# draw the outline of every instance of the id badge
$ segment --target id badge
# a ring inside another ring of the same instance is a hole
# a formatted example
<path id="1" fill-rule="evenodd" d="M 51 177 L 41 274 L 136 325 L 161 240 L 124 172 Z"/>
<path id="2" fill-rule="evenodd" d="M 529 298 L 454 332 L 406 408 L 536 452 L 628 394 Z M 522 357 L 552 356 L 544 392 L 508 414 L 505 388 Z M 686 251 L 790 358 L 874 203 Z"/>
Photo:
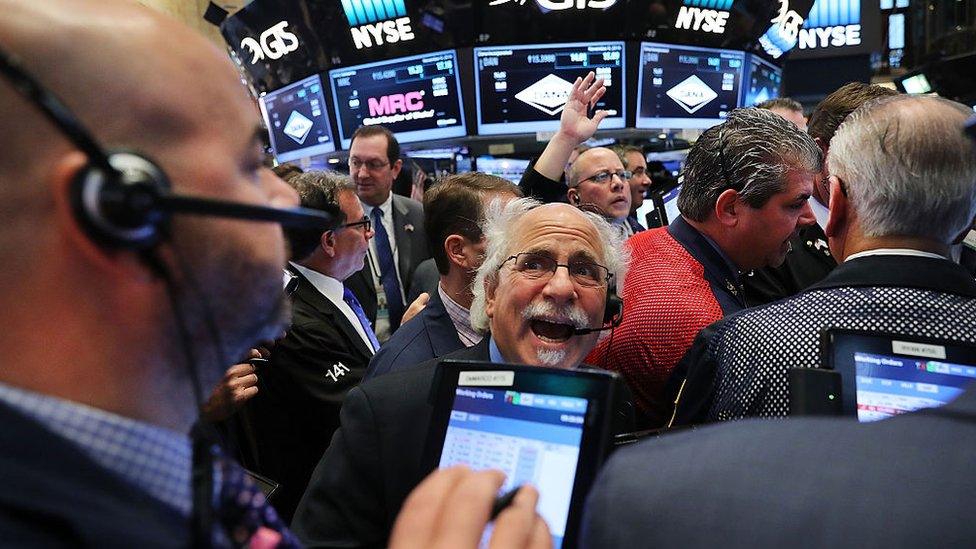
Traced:
<path id="1" fill-rule="evenodd" d="M 391 334 L 390 324 L 389 307 L 387 297 L 384 289 L 381 285 L 377 285 L 376 289 L 377 303 L 376 320 L 374 330 L 378 341 L 382 343 L 388 340 Z"/>

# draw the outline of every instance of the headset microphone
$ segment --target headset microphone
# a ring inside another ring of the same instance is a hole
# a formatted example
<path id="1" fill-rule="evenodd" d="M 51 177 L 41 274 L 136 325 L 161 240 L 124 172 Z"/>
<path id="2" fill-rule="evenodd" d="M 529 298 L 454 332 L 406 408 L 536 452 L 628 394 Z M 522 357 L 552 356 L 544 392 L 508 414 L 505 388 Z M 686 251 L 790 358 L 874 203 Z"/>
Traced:
<path id="1" fill-rule="evenodd" d="M 598 328 L 575 328 L 571 334 L 575 336 L 580 336 L 602 331 L 612 330 L 620 325 L 623 319 L 623 301 L 613 290 L 609 290 L 607 295 L 603 323 L 604 325 Z"/>

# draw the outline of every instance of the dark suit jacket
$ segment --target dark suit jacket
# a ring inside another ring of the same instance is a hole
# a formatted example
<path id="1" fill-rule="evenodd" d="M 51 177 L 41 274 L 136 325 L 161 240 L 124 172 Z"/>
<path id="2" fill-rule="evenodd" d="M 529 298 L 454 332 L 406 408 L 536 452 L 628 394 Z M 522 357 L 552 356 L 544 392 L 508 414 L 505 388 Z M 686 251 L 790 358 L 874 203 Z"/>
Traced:
<path id="1" fill-rule="evenodd" d="M 413 302 L 420 294 L 425 292 L 432 296 L 436 293 L 440 279 L 440 273 L 433 258 L 428 258 L 419 264 L 413 274 L 410 289 L 407 296 L 407 305 Z"/>
<path id="2" fill-rule="evenodd" d="M 778 267 L 768 267 L 755 270 L 749 275 L 742 278 L 746 301 L 749 306 L 755 306 L 779 300 L 796 294 L 826 277 L 837 265 L 827 246 L 827 238 L 820 226 L 814 224 L 800 229 L 798 236 L 791 239 L 792 250 L 787 255 L 783 264 Z"/>
<path id="3" fill-rule="evenodd" d="M 435 289 L 425 309 L 395 332 L 371 360 L 364 380 L 411 367 L 455 351 L 464 347 L 460 340 L 455 327 L 438 293 Z"/>
<path id="4" fill-rule="evenodd" d="M 335 433 L 331 444 L 316 468 L 294 517 L 291 528 L 308 547 L 372 547 L 385 545 L 400 507 L 411 490 L 418 485 L 428 471 L 420 470 L 432 408 L 427 399 L 439 358 L 416 367 L 378 377 L 351 390 L 341 408 L 341 425 Z M 490 360 L 487 337 L 476 346 L 462 349 L 443 358 L 483 361 Z"/>
<path id="5" fill-rule="evenodd" d="M 525 169 L 518 185 L 524 196 L 535 198 L 544 203 L 560 202 L 567 203 L 567 194 L 568 188 L 566 183 L 562 180 L 556 181 L 549 179 L 538 172 L 534 168 L 534 161 Z"/>
<path id="6" fill-rule="evenodd" d="M 417 201 L 394 194 L 392 205 L 394 232 L 398 265 L 402 290 L 406 295 L 411 286 L 413 273 L 420 263 L 431 256 L 424 226 L 423 206 Z M 375 329 L 377 301 L 371 264 L 367 259 L 363 269 L 349 277 L 345 282 L 346 287 L 352 291 L 360 303 Z M 390 328 L 397 329 L 399 320 Z"/>
<path id="7" fill-rule="evenodd" d="M 185 547 L 190 543 L 190 522 L 177 512 L 99 466 L 74 445 L 57 436 L 33 420 L 0 403 L 0 487 L 0 541 L 4 546 L 17 547 Z"/>
<path id="8" fill-rule="evenodd" d="M 672 434 L 618 450 L 600 474 L 589 497 L 583 524 L 581 548 L 675 547 L 970 547 L 976 539 L 976 521 L 972 521 L 972 509 L 976 508 L 976 477 L 973 473 L 973 458 L 976 453 L 976 391 L 972 388 L 949 405 L 864 425 L 847 418 L 754 420 L 711 426 L 691 432 Z"/>
<path id="9" fill-rule="evenodd" d="M 338 424 L 340 406 L 347 392 L 360 382 L 373 353 L 339 309 L 298 272 L 293 270 L 299 277 L 299 286 L 292 297 L 292 323 L 285 338 L 277 343 L 272 352 L 269 364 L 259 372 L 259 394 L 247 404 L 258 445 L 257 472 L 282 483 L 272 502 L 286 521 L 290 518 L 305 488 L 312 471 L 324 452 Z"/>

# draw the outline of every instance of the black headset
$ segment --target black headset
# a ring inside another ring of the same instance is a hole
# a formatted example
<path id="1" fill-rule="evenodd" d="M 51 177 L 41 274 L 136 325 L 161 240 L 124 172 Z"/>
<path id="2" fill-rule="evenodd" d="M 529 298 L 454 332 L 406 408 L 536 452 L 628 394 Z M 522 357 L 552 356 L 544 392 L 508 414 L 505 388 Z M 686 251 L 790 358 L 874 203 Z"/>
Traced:
<path id="1" fill-rule="evenodd" d="M 172 281 L 167 271 L 149 252 L 168 235 L 169 218 L 175 213 L 277 223 L 288 228 L 314 228 L 324 231 L 333 230 L 341 221 L 341 217 L 317 210 L 301 208 L 283 209 L 173 194 L 165 171 L 143 154 L 131 151 L 105 151 L 64 104 L 23 69 L 19 60 L 0 47 L 0 72 L 23 97 L 32 103 L 80 150 L 86 154 L 88 161 L 71 183 L 70 196 L 73 212 L 81 227 L 92 240 L 105 247 L 138 251 L 151 268 L 165 280 L 184 345 L 196 399 L 201 401 L 202 391 L 193 353 L 185 333 L 185 322 L 175 301 Z M 213 493 L 212 467 L 215 438 L 199 421 L 193 435 L 192 483 L 193 487 L 192 542 L 194 547 L 209 547 L 214 514 L 211 504 Z M 214 331 L 215 344 L 219 347 L 218 336 Z"/>
<path id="2" fill-rule="evenodd" d="M 93 240 L 107 247 L 138 250 L 150 249 L 166 237 L 169 218 L 176 213 L 278 223 L 287 227 L 321 228 L 323 232 L 334 228 L 341 220 L 326 212 L 303 208 L 277 208 L 174 194 L 167 174 L 153 161 L 143 154 L 132 151 L 105 151 L 64 104 L 23 69 L 20 62 L 11 54 L 0 48 L 0 72 L 22 96 L 32 103 L 80 150 L 86 154 L 88 162 L 71 184 L 70 197 L 74 214 L 85 231 Z"/>

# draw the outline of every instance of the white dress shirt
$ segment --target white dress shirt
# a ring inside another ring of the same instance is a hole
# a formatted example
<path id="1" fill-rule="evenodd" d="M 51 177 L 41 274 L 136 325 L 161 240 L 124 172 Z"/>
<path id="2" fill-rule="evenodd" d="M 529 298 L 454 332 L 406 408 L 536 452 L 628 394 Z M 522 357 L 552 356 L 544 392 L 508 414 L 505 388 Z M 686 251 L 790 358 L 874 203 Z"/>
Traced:
<path id="1" fill-rule="evenodd" d="M 311 284 L 325 297 L 338 308 L 360 336 L 368 349 L 372 350 L 372 354 L 376 352 L 358 317 L 343 299 L 344 288 L 342 283 L 336 279 L 294 263 L 290 262 L 292 266 L 308 279 Z"/>
<path id="2" fill-rule="evenodd" d="M 947 260 L 947 258 L 938 254 L 912 249 L 888 248 L 880 248 L 876 249 L 868 250 L 852 254 L 844 260 L 849 261 L 861 257 L 886 255 L 887 256 L 896 255 L 922 257 Z"/>

